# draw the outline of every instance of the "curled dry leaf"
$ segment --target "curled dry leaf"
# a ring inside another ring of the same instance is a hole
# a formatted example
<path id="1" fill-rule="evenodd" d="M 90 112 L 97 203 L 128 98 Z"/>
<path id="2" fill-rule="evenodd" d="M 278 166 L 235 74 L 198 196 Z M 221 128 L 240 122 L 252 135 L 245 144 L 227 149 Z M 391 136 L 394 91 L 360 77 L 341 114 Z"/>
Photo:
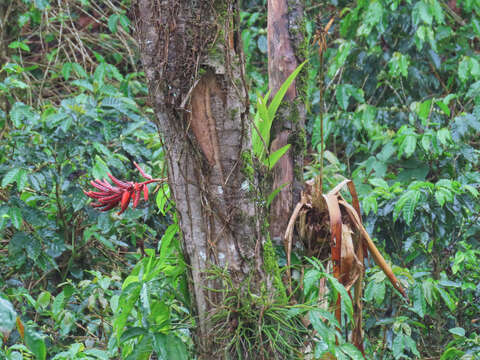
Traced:
<path id="1" fill-rule="evenodd" d="M 352 339 L 355 346 L 363 353 L 363 333 L 361 328 L 362 320 L 362 312 L 361 296 L 363 289 L 364 263 L 369 251 L 375 262 L 385 273 L 394 287 L 406 298 L 406 293 L 390 267 L 376 247 L 362 224 L 359 200 L 353 181 L 347 179 L 341 182 L 326 194 L 322 194 L 318 178 L 313 181 L 307 182 L 307 189 L 302 193 L 301 200 L 296 206 L 288 224 L 284 239 L 285 250 L 287 257 L 287 275 L 291 290 L 290 270 L 289 271 L 294 229 L 296 222 L 299 233 L 309 254 L 323 254 L 322 250 L 325 242 L 329 237 L 330 243 L 330 259 L 332 263 L 333 276 L 347 289 L 351 298 L 350 290 L 355 284 L 354 313 L 354 325 Z M 337 320 L 341 323 L 341 301 L 339 294 L 334 308 Z M 352 204 L 348 203 L 340 194 L 340 190 L 346 186 L 352 198 Z"/>

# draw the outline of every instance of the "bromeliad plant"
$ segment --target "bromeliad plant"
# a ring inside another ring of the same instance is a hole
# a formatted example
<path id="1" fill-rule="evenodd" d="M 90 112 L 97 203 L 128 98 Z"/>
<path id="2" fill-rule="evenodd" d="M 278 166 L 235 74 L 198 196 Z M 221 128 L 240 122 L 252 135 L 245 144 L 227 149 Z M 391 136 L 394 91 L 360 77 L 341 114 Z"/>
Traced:
<path id="1" fill-rule="evenodd" d="M 92 186 L 101 191 L 84 191 L 85 195 L 97 201 L 90 205 L 104 212 L 112 209 L 119 205 L 121 206 L 118 215 L 122 214 L 127 208 L 131 200 L 133 201 L 133 208 L 135 209 L 139 202 L 142 191 L 143 193 L 144 201 L 148 201 L 148 184 L 156 182 L 164 182 L 165 178 L 157 179 L 153 179 L 151 175 L 147 174 L 138 164 L 134 162 L 135 167 L 139 170 L 140 174 L 147 180 L 140 183 L 119 180 L 109 173 L 108 176 L 116 186 L 112 186 L 106 179 L 99 180 L 97 179 L 90 182 Z"/>

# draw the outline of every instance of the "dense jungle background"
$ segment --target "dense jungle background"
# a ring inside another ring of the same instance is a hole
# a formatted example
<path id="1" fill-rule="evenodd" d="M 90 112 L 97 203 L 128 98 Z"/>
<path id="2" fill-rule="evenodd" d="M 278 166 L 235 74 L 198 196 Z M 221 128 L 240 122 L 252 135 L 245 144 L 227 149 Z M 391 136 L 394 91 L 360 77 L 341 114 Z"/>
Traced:
<path id="1" fill-rule="evenodd" d="M 1 0 L 0 5 L 0 330 L 2 337 L 0 359 L 195 359 L 195 329 L 197 322 L 188 285 L 188 264 L 184 261 L 175 206 L 167 182 L 149 184 L 149 199 L 119 215 L 117 211 L 98 212 L 83 191 L 91 190 L 90 180 L 107 178 L 109 173 L 121 179 L 143 181 L 133 162 L 158 179 L 166 177 L 165 154 L 149 100 L 145 76 L 131 22 L 131 0 Z M 400 359 L 480 359 L 480 169 L 480 3 L 476 0 L 324 0 L 304 0 L 303 20 L 304 41 L 301 51 L 307 63 L 301 71 L 304 87 L 300 90 L 306 111 L 304 180 L 311 180 L 319 175 L 321 164 L 321 122 L 325 141 L 323 175 L 325 191 L 347 178 L 356 184 L 365 226 L 407 292 L 410 301 L 405 301 L 378 266 L 369 261 L 364 282 L 363 309 L 364 355 L 349 342 L 349 333 L 342 326 L 352 320 L 350 296 L 342 296 L 343 324 L 338 323 L 331 312 L 318 307 L 321 278 L 328 280 L 330 305 L 344 289 L 328 273 L 326 264 L 299 249 L 292 252 L 292 276 L 302 296 L 272 305 L 261 336 L 270 347 L 280 349 L 275 358 Z M 268 92 L 267 59 L 267 6 L 265 0 L 242 0 L 240 7 L 241 33 L 252 118 L 256 111 L 257 100 Z M 256 318 L 228 339 L 230 349 L 248 348 L 256 330 Z M 285 281 L 287 258 L 283 246 L 276 246 L 276 269 Z M 319 38 L 326 40 L 326 48 L 319 57 Z M 310 321 L 293 321 L 300 313 Z"/>

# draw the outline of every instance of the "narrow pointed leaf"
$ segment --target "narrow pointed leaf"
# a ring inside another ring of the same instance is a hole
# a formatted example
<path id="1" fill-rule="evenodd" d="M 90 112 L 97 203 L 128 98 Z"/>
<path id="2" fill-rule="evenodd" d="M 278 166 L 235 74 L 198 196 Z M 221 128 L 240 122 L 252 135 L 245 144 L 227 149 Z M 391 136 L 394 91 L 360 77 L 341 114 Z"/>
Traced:
<path id="1" fill-rule="evenodd" d="M 268 108 L 269 118 L 273 119 L 275 115 L 277 110 L 281 103 L 287 91 L 299 73 L 306 63 L 308 61 L 305 61 L 297 67 L 290 75 L 281 86 L 275 95 L 270 104 Z"/>
<path id="2" fill-rule="evenodd" d="M 265 165 L 271 170 L 278 161 L 289 149 L 291 145 L 289 144 L 288 144 L 272 153 L 268 158 L 264 160 L 264 165 Z"/>

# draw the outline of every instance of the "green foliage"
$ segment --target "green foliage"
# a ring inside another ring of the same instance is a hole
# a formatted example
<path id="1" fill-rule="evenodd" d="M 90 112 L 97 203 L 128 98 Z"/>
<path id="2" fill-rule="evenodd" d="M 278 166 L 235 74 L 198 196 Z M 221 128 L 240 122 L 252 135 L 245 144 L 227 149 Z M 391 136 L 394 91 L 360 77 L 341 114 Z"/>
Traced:
<path id="1" fill-rule="evenodd" d="M 342 313 L 346 323 L 353 324 L 353 306 L 352 301 L 346 289 L 330 274 L 325 271 L 323 264 L 313 257 L 312 259 L 306 259 L 314 266 L 306 272 L 303 281 L 303 291 L 305 298 L 305 302 L 312 305 L 312 309 L 308 312 L 308 316 L 313 328 L 317 332 L 314 341 L 315 346 L 314 357 L 318 359 L 328 355 L 334 355 L 338 359 L 363 359 L 362 353 L 354 346 L 346 341 L 345 337 L 339 330 L 342 324 L 339 324 L 334 314 L 334 309 L 336 305 L 338 294 L 342 295 L 341 296 Z M 328 284 L 327 299 L 319 298 L 319 279 L 326 278 Z"/>
<path id="2" fill-rule="evenodd" d="M 146 87 L 142 74 L 134 71 L 135 67 L 126 44 L 134 45 L 127 33 L 129 23 L 124 12 L 118 11 L 118 23 L 116 36 L 99 33 L 87 39 L 80 25 L 86 11 L 93 11 L 89 2 L 78 3 L 70 2 L 70 19 L 56 6 L 49 6 L 47 1 L 25 1 L 12 4 L 8 26 L 9 38 L 19 37 L 9 45 L 8 60 L 0 69 L 0 238 L 0 266 L 0 330 L 5 336 L 5 345 L 0 351 L 0 358 L 15 359 L 27 358 L 50 359 L 114 359 L 121 350 L 133 358 L 146 347 L 146 341 L 132 338 L 119 345 L 113 328 L 119 301 L 123 299 L 122 280 L 140 259 L 137 248 L 143 249 L 153 257 L 150 249 L 158 248 L 163 267 L 161 273 L 151 274 L 148 281 L 142 280 L 145 291 L 134 302 L 121 333 L 135 327 L 131 319 L 143 309 L 143 300 L 149 301 L 151 326 L 144 318 L 143 327 L 156 336 L 154 351 L 171 359 L 174 349 L 192 345 L 185 330 L 189 328 L 188 300 L 185 290 L 184 266 L 176 266 L 182 260 L 171 222 L 171 210 L 163 209 L 163 216 L 157 216 L 154 204 L 128 210 L 121 216 L 111 213 L 100 214 L 90 207 L 83 190 L 89 187 L 88 181 L 94 178 L 105 178 L 109 172 L 128 180 L 138 176 L 132 161 L 139 163 L 149 172 L 162 175 L 163 151 L 156 128 L 150 119 L 151 109 L 145 106 Z M 157 285 L 166 291 L 172 287 L 176 292 L 161 298 L 173 308 L 159 307 L 153 294 Z M 167 310 L 173 325 L 158 335 L 155 319 Z M 32 39 L 45 34 L 38 43 L 56 41 L 57 52 L 43 52 Z M 123 2 L 103 3 L 101 11 L 112 12 L 111 6 L 124 7 Z M 83 40 L 71 49 L 67 44 L 69 36 Z M 18 35 L 24 31 L 32 31 L 33 38 Z M 96 56 L 89 63 L 80 53 Z M 31 66 L 33 55 L 40 64 Z M 167 338 L 167 347 L 158 345 Z M 180 344 L 176 342 L 179 330 L 181 335 Z M 109 28 L 102 25 L 95 31 Z"/>
<path id="3" fill-rule="evenodd" d="M 390 257 L 396 274 L 409 289 L 411 306 L 407 306 L 392 295 L 393 290 L 382 274 L 374 268 L 369 270 L 365 292 L 366 314 L 367 353 L 376 359 L 420 358 L 443 355 L 459 358 L 473 354 L 478 333 L 475 314 L 478 310 L 478 270 L 469 266 L 478 260 L 480 225 L 478 214 L 479 154 L 478 135 L 480 131 L 478 85 L 480 60 L 473 38 L 477 34 L 479 19 L 472 2 L 457 2 L 460 12 L 454 12 L 440 1 L 409 1 L 380 0 L 341 4 L 344 8 L 338 10 L 343 16 L 329 37 L 335 39 L 324 53 L 326 72 L 319 82 L 324 88 L 324 98 L 320 100 L 319 91 L 308 91 L 309 126 L 312 148 L 319 150 L 320 112 L 323 112 L 326 147 L 325 185 L 334 186 L 345 176 L 354 180 L 360 198 L 367 230 Z M 307 180 L 319 174 L 319 155 L 312 154 L 312 161 L 305 174 Z M 318 56 L 312 53 L 310 87 L 317 86 L 315 76 L 320 75 Z M 326 24 L 331 16 L 319 9 L 321 24 Z M 448 329 L 464 328 L 466 336 L 451 334 Z"/>
<path id="4" fill-rule="evenodd" d="M 146 249 L 148 256 L 139 261 L 122 285 L 122 291 L 116 301 L 114 312 L 113 329 L 117 343 L 122 348 L 122 357 L 128 359 L 149 358 L 151 353 L 155 352 L 161 358 L 169 359 L 173 358 L 184 359 L 188 358 L 187 348 L 184 342 L 189 339 L 191 347 L 192 343 L 188 335 L 189 322 L 184 319 L 189 316 L 188 303 L 189 296 L 184 275 L 185 267 L 176 256 L 165 256 L 169 251 L 168 247 L 162 246 L 162 255 L 158 258 L 152 249 Z M 170 237 L 168 245 L 179 250 L 178 242 L 170 240 L 175 234 L 167 231 L 162 242 L 166 241 L 165 237 Z"/>
<path id="5" fill-rule="evenodd" d="M 312 307 L 304 304 L 292 305 L 286 303 L 284 297 L 278 295 L 263 287 L 261 294 L 253 293 L 250 288 L 253 280 L 250 276 L 238 287 L 232 280 L 231 276 L 226 269 L 212 267 L 209 271 L 209 276 L 212 280 L 221 281 L 220 293 L 223 299 L 222 306 L 218 307 L 209 319 L 212 339 L 216 345 L 217 353 L 208 355 L 213 357 L 246 359 L 259 357 L 284 358 L 298 358 L 301 354 L 305 339 L 309 336 L 309 332 L 302 320 Z M 274 249 L 272 247 L 268 247 L 268 252 Z"/>
<path id="6" fill-rule="evenodd" d="M 68 1 L 69 12 L 48 0 L 27 0 L 13 3 L 4 35 L 6 54 L 0 70 L 0 200 L 0 331 L 7 339 L 0 351 L 0 358 L 111 359 L 191 358 L 193 323 L 178 235 L 178 226 L 167 184 L 157 189 L 156 204 L 126 211 L 122 216 L 94 213 L 82 192 L 90 179 L 104 177 L 109 172 L 127 179 L 137 175 L 131 161 L 139 162 L 151 173 L 164 176 L 163 149 L 145 103 L 146 89 L 127 15 L 130 0 L 113 2 Z M 410 304 L 402 301 L 378 267 L 369 267 L 366 278 L 364 319 L 366 356 L 372 359 L 432 358 L 449 359 L 475 359 L 480 352 L 478 317 L 480 312 L 479 173 L 480 92 L 479 7 L 476 1 L 457 0 L 458 12 L 439 0 L 360 0 L 356 2 L 306 3 L 305 41 L 312 44 L 315 31 L 329 22 L 332 12 L 339 13 L 327 37 L 329 45 L 324 53 L 325 69 L 321 71 L 316 47 L 305 48 L 310 67 L 305 75 L 310 149 L 304 178 L 309 179 L 319 174 L 320 115 L 323 111 L 325 147 L 324 183 L 330 188 L 346 177 L 353 179 L 360 197 L 366 228 L 393 265 L 394 273 L 408 290 Z M 316 359 L 328 352 L 340 359 L 362 358 L 337 328 L 352 322 L 352 303 L 342 286 L 313 259 L 298 284 L 299 305 L 291 306 L 269 294 L 256 295 L 232 290 L 227 273 L 214 274 L 225 283 L 225 306 L 214 316 L 215 332 L 233 357 L 247 348 L 260 355 L 259 342 L 285 358 L 295 357 L 312 331 L 316 331 L 312 352 Z M 267 48 L 265 1 L 248 0 L 241 15 L 248 82 L 261 93 L 267 92 L 266 61 Z M 303 63 L 269 104 L 269 96 L 249 95 L 257 111 L 252 137 L 254 155 L 269 169 L 288 150 L 288 146 L 268 155 L 271 125 L 284 93 Z M 328 306 L 334 306 L 337 293 L 342 293 L 343 324 L 338 324 L 331 311 L 318 307 L 318 282 L 326 278 Z M 277 254 L 278 266 L 270 265 L 279 283 L 286 257 Z M 292 263 L 299 265 L 301 254 L 292 253 Z M 145 258 L 134 251 L 145 243 Z M 267 196 L 263 194 L 269 204 L 279 189 Z M 232 317 L 239 321 L 237 328 L 230 327 Z M 308 319 L 312 325 L 306 328 L 301 319 Z M 84 14 L 93 12 L 98 23 Z"/>
<path id="7" fill-rule="evenodd" d="M 275 115 L 288 89 L 299 73 L 305 64 L 305 61 L 294 70 L 280 87 L 274 97 L 268 105 L 270 91 L 262 98 L 261 96 L 257 96 L 257 112 L 255 116 L 254 123 L 252 130 L 252 149 L 255 156 L 271 170 L 277 161 L 284 155 L 289 148 L 290 143 L 274 152 L 267 157 L 270 143 L 270 133 Z"/>

